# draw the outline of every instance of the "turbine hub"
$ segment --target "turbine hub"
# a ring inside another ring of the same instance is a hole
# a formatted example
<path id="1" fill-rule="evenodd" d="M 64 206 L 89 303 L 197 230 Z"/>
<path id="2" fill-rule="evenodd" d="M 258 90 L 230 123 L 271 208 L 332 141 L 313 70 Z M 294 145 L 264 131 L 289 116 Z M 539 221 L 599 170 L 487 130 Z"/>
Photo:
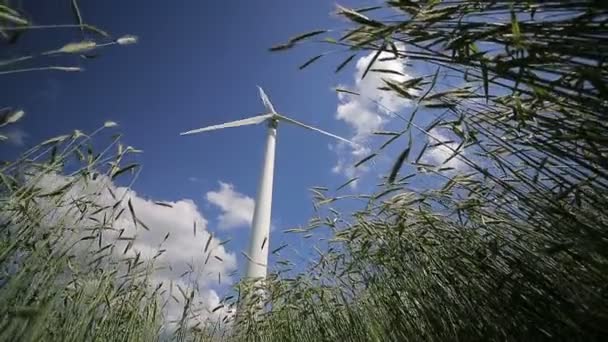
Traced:
<path id="1" fill-rule="evenodd" d="M 273 128 L 277 128 L 279 119 L 275 116 L 269 119 L 269 121 L 268 126 Z"/>

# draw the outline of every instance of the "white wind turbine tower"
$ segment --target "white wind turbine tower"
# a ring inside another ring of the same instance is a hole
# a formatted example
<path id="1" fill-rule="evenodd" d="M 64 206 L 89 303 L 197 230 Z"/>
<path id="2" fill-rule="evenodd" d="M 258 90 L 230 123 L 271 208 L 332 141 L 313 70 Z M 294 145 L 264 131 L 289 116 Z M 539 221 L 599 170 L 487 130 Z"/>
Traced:
<path id="1" fill-rule="evenodd" d="M 279 122 L 283 122 L 291 124 L 355 145 L 354 143 L 346 139 L 300 122 L 280 114 L 276 112 L 272 104 L 262 88 L 258 86 L 260 96 L 267 112 L 264 114 L 226 123 L 206 127 L 185 132 L 179 135 L 186 135 L 227 128 L 259 124 L 267 121 L 268 126 L 264 159 L 261 172 L 253 217 L 252 226 L 248 250 L 248 259 L 245 277 L 249 279 L 265 278 L 267 273 L 270 222 L 271 218 L 272 195 L 277 127 Z"/>

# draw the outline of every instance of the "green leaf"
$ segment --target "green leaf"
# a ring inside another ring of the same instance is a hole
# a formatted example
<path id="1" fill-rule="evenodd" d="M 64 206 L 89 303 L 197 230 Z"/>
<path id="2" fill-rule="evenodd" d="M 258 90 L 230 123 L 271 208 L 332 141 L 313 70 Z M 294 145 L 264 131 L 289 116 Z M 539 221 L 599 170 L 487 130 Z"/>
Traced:
<path id="1" fill-rule="evenodd" d="M 335 88 L 335 91 L 339 93 L 345 93 L 353 95 L 360 96 L 360 94 L 356 92 L 341 88 Z"/>
<path id="2" fill-rule="evenodd" d="M 275 254 L 279 252 L 281 250 L 288 246 L 288 244 L 284 244 L 279 247 L 275 249 L 271 252 L 271 254 Z"/>
<path id="3" fill-rule="evenodd" d="M 138 165 L 140 164 L 131 164 L 118 170 L 111 175 L 111 178 L 112 180 L 119 176 L 121 174 L 133 169 L 140 166 Z"/>
<path id="4" fill-rule="evenodd" d="M 209 236 L 207 241 L 205 245 L 204 252 L 205 253 L 206 253 L 209 247 L 212 240 L 213 236 L 210 232 L 209 235 Z"/>
<path id="5" fill-rule="evenodd" d="M 29 23 L 27 20 L 19 16 L 4 12 L 0 11 L 0 18 L 18 25 L 28 25 Z"/>
<path id="6" fill-rule="evenodd" d="M 137 220 L 137 224 L 138 222 L 145 230 L 150 231 L 149 227 L 142 221 L 138 218 Z"/>
<path id="7" fill-rule="evenodd" d="M 398 134 L 393 136 L 385 142 L 379 147 L 379 150 L 382 150 L 388 146 L 401 136 L 403 134 Z"/>
<path id="8" fill-rule="evenodd" d="M 337 73 L 340 71 L 355 58 L 357 54 L 352 54 L 347 58 L 336 68 L 335 73 Z"/>
<path id="9" fill-rule="evenodd" d="M 403 164 L 406 160 L 408 157 L 412 147 L 412 143 L 411 132 L 407 148 L 399 155 L 392 168 L 390 174 L 388 178 L 388 184 L 393 183 L 397 176 Z"/>
<path id="10" fill-rule="evenodd" d="M 130 197 L 127 203 L 128 203 L 128 207 L 133 221 L 135 226 L 137 227 L 137 224 L 138 220 L 135 214 L 135 212 L 132 203 L 131 199 Z"/>
<path id="11" fill-rule="evenodd" d="M 375 157 L 377 155 L 376 153 L 372 153 L 361 160 L 354 165 L 355 168 L 358 167 L 368 161 Z"/>
<path id="12" fill-rule="evenodd" d="M 378 135 L 393 136 L 397 136 L 403 134 L 399 132 L 387 131 L 376 131 L 371 134 Z"/>
<path id="13" fill-rule="evenodd" d="M 302 40 L 306 39 L 328 32 L 328 30 L 317 30 L 309 32 L 308 32 L 294 37 L 290 39 L 289 38 L 289 43 L 291 43 L 292 44 Z"/>
<path id="14" fill-rule="evenodd" d="M 378 28 L 380 27 L 384 27 L 383 23 L 373 20 L 362 14 L 356 11 L 338 5 L 338 14 L 342 15 L 354 22 L 364 25 Z"/>
<path id="15" fill-rule="evenodd" d="M 384 8 L 384 6 L 368 6 L 370 7 L 366 7 L 354 9 L 354 11 L 358 13 L 362 13 L 372 11 L 379 9 Z"/>
<path id="16" fill-rule="evenodd" d="M 379 56 L 384 50 L 386 46 L 386 42 L 384 42 L 382 46 L 377 50 L 369 64 L 367 66 L 365 70 L 362 75 L 361 79 L 364 79 L 367 74 L 370 70 L 373 65 Z"/>
<path id="17" fill-rule="evenodd" d="M 3 116 L 0 122 L 0 127 L 17 122 L 18 121 L 25 115 L 24 111 L 20 109 L 12 111 L 10 111 Z"/>
<path id="18" fill-rule="evenodd" d="M 10 7 L 9 7 L 6 5 L 0 4 L 0 12 L 6 12 L 16 16 L 18 16 L 20 15 L 19 12 L 18 12 Z"/>
<path id="19" fill-rule="evenodd" d="M 91 51 L 97 47 L 97 43 L 93 41 L 87 40 L 79 42 L 69 43 L 68 43 L 58 50 L 56 52 L 62 53 L 75 54 Z"/>
<path id="20" fill-rule="evenodd" d="M 434 88 L 436 84 L 438 78 L 439 72 L 441 68 L 439 67 L 438 67 L 435 72 L 432 79 L 431 83 L 429 87 L 425 93 L 419 100 L 419 102 L 425 99 Z"/>
<path id="21" fill-rule="evenodd" d="M 222 241 L 219 243 L 219 247 L 220 246 L 224 245 L 230 242 L 231 240 L 232 239 L 227 239 L 229 240 Z"/>
<path id="22" fill-rule="evenodd" d="M 391 74 L 401 76 L 406 76 L 402 73 L 394 70 L 386 69 L 371 69 L 370 71 L 374 72 L 383 73 Z"/>
<path id="23" fill-rule="evenodd" d="M 483 86 L 486 99 L 486 103 L 488 103 L 489 99 L 489 87 L 488 70 L 487 66 L 483 61 L 481 64 L 481 69 L 483 81 Z"/>
<path id="24" fill-rule="evenodd" d="M 301 70 L 307 67 L 311 64 L 315 62 L 322 57 L 323 57 L 323 54 L 321 54 L 313 57 L 300 66 L 299 67 L 300 71 Z"/>
<path id="25" fill-rule="evenodd" d="M 521 41 L 521 33 L 520 28 L 515 11 L 511 10 L 511 27 L 512 31 L 513 39 L 516 45 L 519 45 Z"/>
<path id="26" fill-rule="evenodd" d="M 62 135 L 60 136 L 59 136 L 52 138 L 46 140 L 39 145 L 43 146 L 48 145 L 48 144 L 61 142 L 70 137 L 70 135 Z"/>
<path id="27" fill-rule="evenodd" d="M 360 178 L 358 177 L 353 177 L 343 184 L 339 186 L 336 190 L 337 191 L 338 191 L 344 188 L 350 184 L 358 180 Z"/>
<path id="28" fill-rule="evenodd" d="M 4 124 L 10 124 L 14 123 L 18 121 L 24 116 L 25 112 L 22 110 L 17 110 L 10 113 L 9 113 L 5 119 Z"/>
<path id="29" fill-rule="evenodd" d="M 348 39 L 362 31 L 365 28 L 363 27 L 358 27 L 348 32 L 343 36 L 340 39 L 339 37 L 339 41 L 344 41 Z"/>
<path id="30" fill-rule="evenodd" d="M 287 50 L 292 48 L 296 45 L 292 43 L 285 43 L 287 44 L 282 44 L 276 45 L 270 48 L 269 50 L 273 52 Z"/>
<path id="31" fill-rule="evenodd" d="M 39 195 L 38 197 L 44 198 L 45 197 L 51 197 L 63 194 L 66 191 L 73 185 L 73 182 L 69 182 L 67 183 L 55 190 L 51 192 Z"/>
<path id="32" fill-rule="evenodd" d="M 414 99 L 414 96 L 412 95 L 406 90 L 401 86 L 395 83 L 385 80 L 384 79 L 385 84 L 387 84 L 389 88 L 397 93 L 401 96 L 407 99 Z"/>
<path id="33" fill-rule="evenodd" d="M 32 319 L 38 315 L 41 311 L 40 308 L 35 307 L 31 306 L 17 306 L 19 307 L 12 308 L 9 312 L 17 317 L 24 319 Z"/>
<path id="34" fill-rule="evenodd" d="M 376 200 L 388 194 L 396 191 L 404 189 L 401 187 L 394 187 L 385 190 L 377 194 L 372 198 Z"/>
<path id="35" fill-rule="evenodd" d="M 116 122 L 112 121 L 107 121 L 104 123 L 104 127 L 108 128 L 117 126 L 118 124 Z"/>
<path id="36" fill-rule="evenodd" d="M 144 151 L 142 150 L 136 149 L 131 146 L 127 146 L 126 150 L 125 148 L 125 153 L 129 152 L 132 153 L 141 153 Z"/>

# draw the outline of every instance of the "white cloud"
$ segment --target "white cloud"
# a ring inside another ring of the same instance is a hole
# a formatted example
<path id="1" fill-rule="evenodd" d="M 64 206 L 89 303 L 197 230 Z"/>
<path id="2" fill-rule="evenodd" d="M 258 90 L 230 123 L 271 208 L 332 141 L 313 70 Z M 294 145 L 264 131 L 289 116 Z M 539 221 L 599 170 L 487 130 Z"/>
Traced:
<path id="1" fill-rule="evenodd" d="M 218 217 L 218 224 L 220 229 L 228 229 L 245 226 L 250 226 L 252 219 L 255 205 L 255 201 L 251 198 L 234 190 L 234 185 L 227 183 L 219 182 L 220 188 L 218 191 L 210 191 L 206 193 L 206 200 L 220 208 L 222 212 Z"/>
<path id="2" fill-rule="evenodd" d="M 192 200 L 186 199 L 175 201 L 157 202 L 139 196 L 136 192 L 123 187 L 116 187 L 107 176 L 99 176 L 94 180 L 77 179 L 56 174 L 47 174 L 37 181 L 37 186 L 46 191 L 52 191 L 70 182 L 75 183 L 63 197 L 65 203 L 52 202 L 44 203 L 42 199 L 39 204 L 43 208 L 50 208 L 44 222 L 50 227 L 59 224 L 65 224 L 79 228 L 78 234 L 74 234 L 73 239 L 79 239 L 87 235 L 87 222 L 82 221 L 79 209 L 74 204 L 75 199 L 85 198 L 95 203 L 88 206 L 89 214 L 97 207 L 111 207 L 116 204 L 115 215 L 122 210 L 120 217 L 111 221 L 112 230 L 104 231 L 103 244 L 115 243 L 113 253 L 117 258 L 134 256 L 140 252 L 142 260 L 151 261 L 156 256 L 154 263 L 155 269 L 151 279 L 155 286 L 161 283 L 167 291 L 164 296 L 167 301 L 166 316 L 169 321 L 180 317 L 183 303 L 177 303 L 169 297 L 169 292 L 180 294 L 175 286 L 179 285 L 184 289 L 195 290 L 194 302 L 200 310 L 198 314 L 198 319 L 216 318 L 227 312 L 227 308 L 211 313 L 212 309 L 218 305 L 219 297 L 211 287 L 221 278 L 222 284 L 229 284 L 232 280 L 229 275 L 236 269 L 236 254 L 227 251 L 217 238 L 211 237 L 206 254 L 204 250 L 210 237 L 206 220 Z M 137 218 L 150 230 L 146 230 L 142 224 L 135 224 L 130 213 L 129 200 Z M 119 236 L 126 238 L 134 237 L 132 247 L 125 255 L 124 251 L 130 240 L 117 240 Z M 98 214 L 90 215 L 100 221 L 107 219 L 106 215 L 109 211 L 103 211 Z M 88 247 L 84 246 L 77 253 L 90 253 Z M 88 221 L 91 226 L 96 222 Z M 156 255 L 163 249 L 161 256 Z M 170 283 L 174 288 L 170 290 Z"/>
<path id="3" fill-rule="evenodd" d="M 421 160 L 421 162 L 444 168 L 452 168 L 456 170 L 460 170 L 466 167 L 465 162 L 458 156 L 451 158 L 457 150 L 461 154 L 463 154 L 462 147 L 459 151 L 459 142 L 456 140 L 448 137 L 447 132 L 438 128 L 434 128 L 429 133 L 427 139 L 429 146 L 434 146 L 426 150 Z"/>
<path id="4" fill-rule="evenodd" d="M 361 78 L 365 70 L 373 58 L 376 52 L 372 52 L 357 60 L 354 76 L 354 83 L 351 87 L 347 85 L 339 87 L 349 89 L 360 94 L 359 96 L 343 93 L 338 93 L 339 103 L 336 112 L 336 119 L 343 121 L 355 130 L 351 140 L 359 144 L 359 147 L 347 146 L 343 144 L 334 149 L 338 156 L 337 164 L 331 171 L 343 174 L 350 178 L 368 170 L 361 167 L 355 169 L 352 165 L 370 153 L 370 148 L 362 147 L 373 132 L 381 129 L 391 118 L 393 111 L 398 113 L 409 105 L 410 101 L 397 95 L 393 92 L 377 89 L 382 87 L 386 87 L 385 80 L 397 83 L 406 81 L 411 78 L 407 73 L 404 59 L 396 59 L 384 60 L 382 59 L 394 57 L 393 52 L 382 52 L 371 68 L 390 70 L 402 74 L 384 73 L 369 71 L 364 79 Z M 402 50 L 404 45 L 398 44 L 397 49 Z M 354 181 L 351 186 L 357 185 Z"/>
<path id="5" fill-rule="evenodd" d="M 332 173 L 341 174 L 350 179 L 352 179 L 360 174 L 369 170 L 369 165 L 362 165 L 356 168 L 354 166 L 357 160 L 363 159 L 363 158 L 371 153 L 371 149 L 360 145 L 354 147 L 343 144 L 337 144 L 339 145 L 329 147 L 334 150 L 338 156 L 337 164 L 332 169 Z M 358 184 L 358 180 L 355 180 L 348 185 L 354 189 Z"/>
<path id="6" fill-rule="evenodd" d="M 345 122 L 355 129 L 356 134 L 354 136 L 355 140 L 360 140 L 374 131 L 379 129 L 384 124 L 385 119 L 374 111 L 369 109 L 367 104 L 364 104 L 369 101 L 360 99 L 358 96 L 353 99 L 344 99 L 347 97 L 341 93 L 339 97 L 346 100 L 338 105 L 336 114 L 336 118 Z"/>

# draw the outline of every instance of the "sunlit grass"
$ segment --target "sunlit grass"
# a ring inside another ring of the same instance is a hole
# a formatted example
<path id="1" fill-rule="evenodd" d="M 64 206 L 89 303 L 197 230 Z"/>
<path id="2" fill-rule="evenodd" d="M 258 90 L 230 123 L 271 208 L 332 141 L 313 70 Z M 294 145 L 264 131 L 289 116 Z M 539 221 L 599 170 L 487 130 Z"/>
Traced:
<path id="1" fill-rule="evenodd" d="M 386 78 L 386 89 L 415 103 L 406 113 L 394 113 L 404 130 L 388 134 L 387 144 L 403 146 L 378 193 L 359 196 L 369 200 L 365 209 L 350 215 L 325 210 L 305 234 L 322 226 L 332 231 L 332 243 L 307 272 L 291 280 L 279 276 L 272 285 L 272 310 L 250 331 L 263 340 L 534 340 L 550 338 L 568 340 L 598 339 L 607 332 L 605 288 L 607 264 L 607 156 L 605 115 L 608 95 L 604 88 L 608 76 L 603 65 L 607 50 L 606 9 L 595 2 L 481 2 L 391 1 L 386 4 L 395 11 L 389 17 L 377 7 L 360 10 L 338 8 L 338 13 L 352 23 L 346 30 L 317 30 L 272 48 L 276 51 L 294 48 L 305 39 L 317 39 L 344 51 L 347 56 L 336 72 L 353 60 L 352 52 L 377 51 L 365 72 L 390 74 L 390 70 L 374 70 L 374 63 L 382 51 L 391 58 L 430 65 L 437 71 L 398 83 Z M 442 164 L 432 165 L 420 161 L 432 146 L 441 146 L 453 155 Z M 330 207 L 340 196 L 340 192 L 316 191 L 320 208 Z M 438 186 L 428 190 L 414 190 L 408 185 L 431 174 Z M 455 143 L 444 143 L 432 137 L 434 127 L 451 131 Z M 412 117 L 422 109 L 436 117 L 430 125 L 422 127 Z M 463 87 L 451 88 L 437 81 L 447 76 L 462 79 Z M 465 168 L 451 171 L 447 161 L 456 157 Z M 383 153 L 382 149 L 358 162 L 364 164 Z M 413 135 L 428 138 L 428 142 L 412 141 Z M 304 68 L 319 60 L 317 55 L 304 64 Z M 345 90 L 339 90 L 352 96 L 364 96 Z"/>

